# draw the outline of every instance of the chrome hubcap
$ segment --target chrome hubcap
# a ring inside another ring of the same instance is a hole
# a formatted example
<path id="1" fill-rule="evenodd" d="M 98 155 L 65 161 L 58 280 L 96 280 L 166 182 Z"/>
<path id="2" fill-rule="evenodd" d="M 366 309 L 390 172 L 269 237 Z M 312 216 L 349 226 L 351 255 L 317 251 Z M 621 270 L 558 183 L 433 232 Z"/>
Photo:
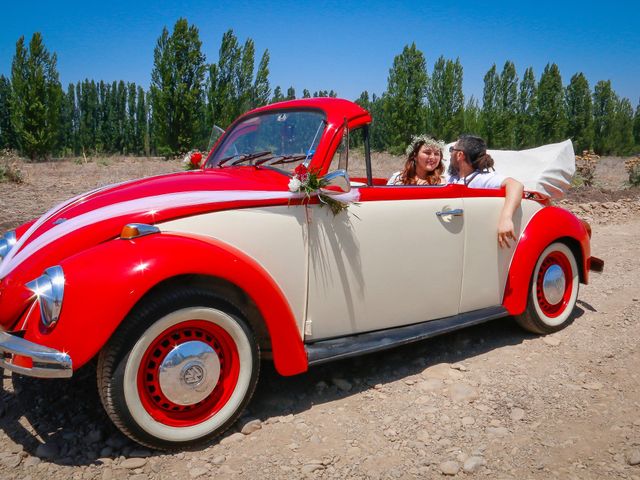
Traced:
<path id="1" fill-rule="evenodd" d="M 549 267 L 544 274 L 543 283 L 543 292 L 546 299 L 552 306 L 560 302 L 563 298 L 566 284 L 566 278 L 563 270 L 559 265 L 555 264 Z"/>
<path id="2" fill-rule="evenodd" d="M 201 341 L 189 341 L 176 346 L 165 358 L 159 368 L 159 383 L 163 393 L 169 400 L 178 405 L 192 405 L 205 399 L 214 389 L 219 379 L 221 370 L 219 357 L 211 346 Z"/>

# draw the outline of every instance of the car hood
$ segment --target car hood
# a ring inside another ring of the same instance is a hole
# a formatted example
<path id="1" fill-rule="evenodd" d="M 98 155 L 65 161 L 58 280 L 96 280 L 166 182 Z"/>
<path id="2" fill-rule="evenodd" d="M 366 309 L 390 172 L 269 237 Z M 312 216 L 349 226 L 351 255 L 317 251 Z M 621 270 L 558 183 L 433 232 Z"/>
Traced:
<path id="1" fill-rule="evenodd" d="M 9 253 L 0 264 L 0 322 L 6 325 L 6 313 L 12 309 L 6 303 L 10 298 L 16 302 L 15 307 L 32 294 L 24 290 L 24 284 L 40 275 L 45 269 L 84 249 L 118 237 L 124 225 L 131 223 L 153 224 L 181 217 L 231 208 L 286 204 L 292 196 L 288 189 L 289 176 L 269 168 L 241 167 L 175 173 L 126 182 L 97 189 L 78 196 L 53 208 L 29 226 Z M 9 292 L 17 288 L 21 290 Z"/>

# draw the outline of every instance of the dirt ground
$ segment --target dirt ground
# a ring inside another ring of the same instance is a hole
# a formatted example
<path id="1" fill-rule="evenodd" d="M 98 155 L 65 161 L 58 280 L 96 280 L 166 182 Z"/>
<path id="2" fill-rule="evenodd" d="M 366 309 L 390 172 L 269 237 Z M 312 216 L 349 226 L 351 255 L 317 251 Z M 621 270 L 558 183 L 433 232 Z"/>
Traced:
<path id="1" fill-rule="evenodd" d="M 279 377 L 268 364 L 264 365 L 257 391 L 245 417 L 220 440 L 195 450 L 169 454 L 143 449 L 122 436 L 104 415 L 89 367 L 69 381 L 35 380 L 4 373 L 0 401 L 0 479 L 136 479 L 207 478 L 430 479 L 450 475 L 458 478 L 535 479 L 640 479 L 640 213 L 640 191 L 624 187 L 623 159 L 605 158 L 599 163 L 596 188 L 573 190 L 560 204 L 592 222 L 592 253 L 606 260 L 604 274 L 592 276 L 590 284 L 581 286 L 574 322 L 561 332 L 544 337 L 524 333 L 511 319 L 499 320 L 395 350 L 318 367 L 296 377 Z M 103 184 L 180 169 L 179 163 L 152 159 L 109 159 L 85 163 L 63 162 L 20 165 L 26 184 L 0 183 L 0 232 L 37 216 L 64 199 Z"/>

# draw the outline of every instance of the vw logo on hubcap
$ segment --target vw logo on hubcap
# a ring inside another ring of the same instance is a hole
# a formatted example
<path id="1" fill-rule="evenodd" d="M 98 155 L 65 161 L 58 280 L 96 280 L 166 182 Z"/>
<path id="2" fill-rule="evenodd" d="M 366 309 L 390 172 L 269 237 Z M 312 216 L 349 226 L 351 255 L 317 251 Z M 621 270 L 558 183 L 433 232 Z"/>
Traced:
<path id="1" fill-rule="evenodd" d="M 183 370 L 182 377 L 185 384 L 189 386 L 196 386 L 200 384 L 203 380 L 205 376 L 205 371 L 202 365 L 198 363 L 194 363 L 192 364 L 188 364 Z"/>
<path id="2" fill-rule="evenodd" d="M 159 383 L 163 393 L 173 403 L 185 406 L 195 404 L 205 399 L 214 389 L 220 377 L 221 367 L 219 357 L 215 351 L 209 344 L 199 341 L 189 341 L 176 346 L 163 360 L 158 371 Z"/>

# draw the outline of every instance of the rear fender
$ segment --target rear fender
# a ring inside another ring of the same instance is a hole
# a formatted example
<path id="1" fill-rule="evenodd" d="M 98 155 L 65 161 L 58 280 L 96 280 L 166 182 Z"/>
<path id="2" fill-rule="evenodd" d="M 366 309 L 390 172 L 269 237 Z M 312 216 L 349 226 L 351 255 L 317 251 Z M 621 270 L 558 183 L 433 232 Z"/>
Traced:
<path id="1" fill-rule="evenodd" d="M 503 298 L 503 305 L 511 315 L 521 315 L 526 308 L 531 278 L 535 265 L 540 255 L 547 246 L 556 241 L 563 241 L 569 244 L 576 254 L 576 259 L 580 268 L 580 275 L 582 283 L 588 283 L 588 274 L 589 270 L 587 262 L 590 257 L 590 242 L 588 233 L 585 227 L 579 219 L 569 211 L 556 207 L 545 207 L 537 212 L 528 223 L 520 238 L 510 266 Z"/>
<path id="2" fill-rule="evenodd" d="M 25 334 L 25 339 L 70 353 L 75 371 L 97 354 L 130 311 L 153 287 L 166 280 L 181 275 L 198 275 L 222 278 L 243 290 L 255 303 L 266 325 L 270 337 L 275 367 L 281 375 L 293 375 L 307 370 L 307 358 L 295 318 L 283 293 L 270 275 L 254 260 L 232 246 L 208 237 L 187 237 L 174 234 L 155 234 L 131 240 L 112 240 L 82 252 L 61 262 L 65 275 L 65 294 L 59 323 L 48 333 L 41 330 L 38 308 L 31 309 Z"/>

